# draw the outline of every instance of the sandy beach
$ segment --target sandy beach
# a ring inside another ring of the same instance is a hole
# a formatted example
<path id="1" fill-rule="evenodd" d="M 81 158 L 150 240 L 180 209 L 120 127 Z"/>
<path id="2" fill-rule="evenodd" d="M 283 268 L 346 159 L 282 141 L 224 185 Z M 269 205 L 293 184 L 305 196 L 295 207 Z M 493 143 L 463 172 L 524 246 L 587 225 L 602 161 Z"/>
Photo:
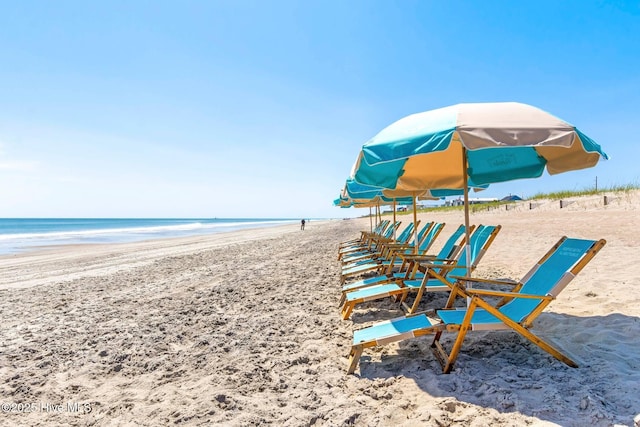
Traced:
<path id="1" fill-rule="evenodd" d="M 558 201 L 538 202 L 532 210 L 526 201 L 508 210 L 478 210 L 471 215 L 472 224 L 500 224 L 503 228 L 477 269 L 476 276 L 519 279 L 562 236 L 608 240 L 605 247 L 538 319 L 532 331 L 555 344 L 580 364 L 577 369 L 567 367 L 516 334 L 509 332 L 472 333 L 467 336 L 454 371 L 445 376 L 429 349 L 430 339 L 415 339 L 366 351 L 354 376 L 345 374 L 353 330 L 404 313 L 391 301 L 372 302 L 358 307 L 348 322 L 339 319 L 339 265 L 336 260 L 338 244 L 369 228 L 369 219 L 313 221 L 301 232 L 298 224 L 206 236 L 113 245 L 66 246 L 0 257 L 0 426 L 98 425 L 123 425 L 442 426 L 542 426 L 631 426 L 640 406 L 640 191 L 611 195 L 605 207 L 602 196 L 574 199 L 561 209 Z M 447 224 L 433 251 L 463 219 L 460 211 L 419 215 L 423 221 L 441 221 Z M 442 307 L 447 296 L 439 292 L 422 300 L 425 309 Z M 402 215 L 403 228 L 413 217 Z"/>

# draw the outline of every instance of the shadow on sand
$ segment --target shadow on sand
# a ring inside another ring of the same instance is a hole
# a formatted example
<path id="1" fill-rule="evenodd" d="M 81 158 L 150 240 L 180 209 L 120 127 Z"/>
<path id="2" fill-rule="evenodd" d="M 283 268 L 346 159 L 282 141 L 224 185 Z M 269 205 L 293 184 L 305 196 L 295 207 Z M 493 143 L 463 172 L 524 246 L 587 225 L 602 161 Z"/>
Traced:
<path id="1" fill-rule="evenodd" d="M 640 318 L 619 314 L 603 316 L 579 317 L 546 312 L 541 314 L 531 330 L 579 363 L 579 368 L 569 368 L 514 331 L 471 332 L 467 335 L 453 372 L 445 375 L 430 349 L 431 339 L 427 337 L 399 342 L 397 353 L 384 346 L 365 352 L 360 362 L 360 377 L 374 379 L 403 376 L 414 380 L 418 387 L 433 397 L 454 398 L 446 403 L 447 411 L 456 412 L 456 406 L 468 403 L 494 409 L 502 413 L 516 412 L 565 426 L 603 425 L 608 426 L 615 424 L 632 425 L 634 416 L 640 412 Z M 449 349 L 455 335 L 448 333 L 443 342 Z M 371 314 L 367 313 L 354 322 L 371 320 Z M 378 319 L 392 317 L 378 311 Z"/>

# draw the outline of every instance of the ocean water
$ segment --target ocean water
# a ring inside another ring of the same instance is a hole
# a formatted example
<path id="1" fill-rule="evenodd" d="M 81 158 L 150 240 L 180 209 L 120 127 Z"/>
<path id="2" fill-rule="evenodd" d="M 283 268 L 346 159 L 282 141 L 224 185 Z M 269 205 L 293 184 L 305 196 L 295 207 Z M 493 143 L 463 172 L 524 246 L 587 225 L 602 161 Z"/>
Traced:
<path id="1" fill-rule="evenodd" d="M 43 246 L 71 244 L 96 243 L 120 243 L 162 238 L 199 235 L 225 232 L 250 228 L 259 228 L 298 222 L 298 219 L 249 219 L 245 218 L 205 219 L 111 219 L 81 218 L 77 219 L 35 218 L 0 218 L 0 254 L 8 254 L 20 252 Z"/>

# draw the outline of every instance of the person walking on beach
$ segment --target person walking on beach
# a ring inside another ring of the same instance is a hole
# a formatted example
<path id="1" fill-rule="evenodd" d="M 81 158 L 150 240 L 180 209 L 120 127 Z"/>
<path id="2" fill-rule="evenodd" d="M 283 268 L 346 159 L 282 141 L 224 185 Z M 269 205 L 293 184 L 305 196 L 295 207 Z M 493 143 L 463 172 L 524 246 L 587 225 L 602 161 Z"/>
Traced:
<path id="1" fill-rule="evenodd" d="M 305 219 L 302 219 L 301 222 L 301 230 L 304 230 L 305 226 Z"/>

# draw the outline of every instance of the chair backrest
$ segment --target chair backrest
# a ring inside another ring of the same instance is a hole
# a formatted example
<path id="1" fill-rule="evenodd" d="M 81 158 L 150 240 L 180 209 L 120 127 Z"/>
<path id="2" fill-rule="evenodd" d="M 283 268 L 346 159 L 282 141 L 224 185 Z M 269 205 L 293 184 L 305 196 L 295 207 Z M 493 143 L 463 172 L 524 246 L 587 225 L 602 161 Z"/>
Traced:
<path id="1" fill-rule="evenodd" d="M 486 252 L 500 230 L 502 226 L 490 226 L 481 225 L 472 233 L 468 247 L 465 240 L 464 246 L 457 256 L 456 267 L 445 272 L 447 280 L 453 284 L 456 279 L 452 276 L 462 276 L 467 275 L 467 250 L 470 249 L 471 270 L 473 271 Z"/>
<path id="2" fill-rule="evenodd" d="M 396 221 L 396 222 L 392 224 L 386 229 L 382 235 L 382 237 L 386 238 L 390 238 L 395 230 L 398 228 L 401 223 L 401 221 Z"/>
<path id="3" fill-rule="evenodd" d="M 429 232 L 434 224 L 434 222 L 426 222 L 420 229 L 417 234 L 417 238 L 418 244 L 419 246 L 423 241 L 427 232 Z M 415 246 L 415 237 L 409 244 L 410 248 Z"/>
<path id="4" fill-rule="evenodd" d="M 423 241 L 427 232 L 430 231 L 434 223 L 435 222 L 428 222 L 418 231 L 417 235 L 417 239 L 419 246 Z M 412 234 L 413 238 L 412 240 L 411 236 L 406 244 L 407 248 L 404 253 L 411 253 L 415 252 L 415 228 Z M 420 223 L 420 220 L 417 222 Z"/>
<path id="5" fill-rule="evenodd" d="M 418 235 L 419 246 L 417 252 L 413 242 L 408 245 L 407 249 L 403 250 L 405 254 L 411 254 L 416 253 L 425 254 L 431 246 L 441 231 L 445 223 L 439 223 L 431 222 L 426 224 Z"/>
<path id="6" fill-rule="evenodd" d="M 397 238 L 396 241 L 399 243 L 406 243 L 409 239 L 413 233 L 415 225 L 413 222 L 408 224 L 402 232 Z M 420 221 L 421 220 L 418 220 L 418 225 Z"/>
<path id="7" fill-rule="evenodd" d="M 377 236 L 382 236 L 384 231 L 386 230 L 388 225 L 390 224 L 390 220 L 383 220 L 371 231 L 361 231 L 361 240 L 369 240 Z"/>
<path id="8" fill-rule="evenodd" d="M 375 234 L 381 235 L 383 232 L 389 224 L 390 222 L 390 220 L 383 220 L 375 227 L 372 233 Z"/>
<path id="9" fill-rule="evenodd" d="M 454 257 L 456 253 L 459 248 L 458 242 L 465 232 L 465 225 L 460 225 L 456 230 L 449 238 L 445 243 L 439 252 L 436 256 L 436 258 L 441 259 L 448 259 Z M 434 264 L 441 263 L 444 261 L 434 261 Z M 471 226 L 472 231 L 474 226 Z"/>
<path id="10" fill-rule="evenodd" d="M 429 260 L 429 264 L 440 265 L 450 262 L 451 259 L 457 259 L 457 255 L 461 248 L 459 244 L 459 241 L 465 232 L 465 226 L 461 224 L 447 240 L 433 260 Z M 413 274 L 418 270 L 424 271 L 428 268 L 421 266 L 421 263 L 416 263 L 413 268 Z M 469 230 L 474 230 L 475 226 L 471 225 Z M 411 270 L 406 273 L 408 278 Z M 429 277 L 425 274 L 425 281 Z M 421 252 L 421 254 L 425 254 L 425 252 Z"/>
<path id="11" fill-rule="evenodd" d="M 525 276 L 521 281 L 522 285 L 518 293 L 533 295 L 556 297 L 596 254 L 606 244 L 605 240 L 595 241 L 563 237 Z M 519 323 L 524 322 L 529 326 L 535 318 L 550 302 L 549 300 L 526 298 L 515 298 L 500 307 L 500 311 L 513 320 Z"/>
<path id="12" fill-rule="evenodd" d="M 433 244 L 445 225 L 446 224 L 436 222 L 431 224 L 433 225 L 429 228 L 428 233 L 418 240 L 420 243 L 418 247 L 418 253 L 426 253 Z"/>

